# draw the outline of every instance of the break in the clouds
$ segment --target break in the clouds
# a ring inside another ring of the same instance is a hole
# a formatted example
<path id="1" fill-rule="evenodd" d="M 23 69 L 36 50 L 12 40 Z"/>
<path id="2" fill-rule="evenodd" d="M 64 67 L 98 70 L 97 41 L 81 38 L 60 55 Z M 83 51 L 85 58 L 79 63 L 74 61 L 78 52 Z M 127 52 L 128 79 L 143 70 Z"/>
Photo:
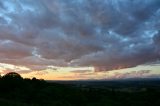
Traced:
<path id="1" fill-rule="evenodd" d="M 106 70 L 112 70 L 122 68 L 135 67 L 135 66 L 157 61 L 160 59 L 160 0 L 37 0 L 0 0 L 0 62 L 29 67 L 34 70 L 37 68 L 46 68 L 49 66 L 91 66 L 95 67 L 96 71 Z"/>

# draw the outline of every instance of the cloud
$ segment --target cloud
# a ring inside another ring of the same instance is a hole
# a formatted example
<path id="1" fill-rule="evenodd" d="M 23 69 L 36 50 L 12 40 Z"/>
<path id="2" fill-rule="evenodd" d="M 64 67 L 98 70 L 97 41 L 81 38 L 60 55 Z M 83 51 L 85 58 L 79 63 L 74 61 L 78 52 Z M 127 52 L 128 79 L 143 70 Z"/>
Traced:
<path id="1" fill-rule="evenodd" d="M 33 72 L 30 70 L 21 70 L 23 69 L 19 70 L 11 69 L 7 68 L 9 69 L 1 70 L 1 74 L 5 75 L 6 74 L 10 72 L 15 72 L 21 74 L 27 74 Z"/>
<path id="2" fill-rule="evenodd" d="M 69 71 L 76 74 L 77 73 L 85 73 L 92 72 L 92 70 L 72 70 L 74 71 Z"/>
<path id="3" fill-rule="evenodd" d="M 115 79 L 113 78 L 120 79 L 133 78 L 148 78 L 152 76 L 152 74 L 150 74 L 151 70 L 142 70 L 138 71 L 134 71 L 125 73 L 120 73 L 118 72 L 114 73 L 114 75 L 109 78 L 111 79 Z"/>
<path id="4" fill-rule="evenodd" d="M 72 0 L 68 1 L 64 0 L 56 0 L 52 1 L 48 0 L 39 0 L 39 2 L 31 0 L 7 0 L 3 1 L 1 0 L 0 5 L 0 62 L 29 67 L 30 69 L 35 70 L 48 68 L 48 66 L 94 66 L 96 71 L 105 71 L 117 69 L 134 67 L 138 65 L 154 62 L 160 59 L 160 47 L 159 43 L 160 23 L 159 19 L 160 17 L 160 2 L 157 0 L 136 0 L 132 1 L 124 0 L 105 0 L 101 1 L 93 0 Z"/>
<path id="5" fill-rule="evenodd" d="M 48 74 L 48 72 L 46 71 L 36 71 L 35 75 L 41 75 L 39 76 L 44 75 Z"/>

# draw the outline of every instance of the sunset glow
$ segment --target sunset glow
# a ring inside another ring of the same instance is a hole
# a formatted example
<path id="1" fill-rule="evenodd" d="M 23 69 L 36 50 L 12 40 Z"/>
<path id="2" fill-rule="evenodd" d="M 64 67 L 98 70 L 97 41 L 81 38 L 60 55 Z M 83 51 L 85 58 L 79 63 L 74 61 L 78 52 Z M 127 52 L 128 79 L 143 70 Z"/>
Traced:
<path id="1" fill-rule="evenodd" d="M 1 0 L 0 3 L 0 68 L 1 76 L 9 72 L 16 72 L 20 74 L 25 78 L 31 78 L 35 77 L 40 79 L 51 80 L 97 80 L 114 79 L 137 78 L 160 78 L 160 19 L 160 2 L 157 0 L 38 0 L 40 1 L 32 0 Z"/>

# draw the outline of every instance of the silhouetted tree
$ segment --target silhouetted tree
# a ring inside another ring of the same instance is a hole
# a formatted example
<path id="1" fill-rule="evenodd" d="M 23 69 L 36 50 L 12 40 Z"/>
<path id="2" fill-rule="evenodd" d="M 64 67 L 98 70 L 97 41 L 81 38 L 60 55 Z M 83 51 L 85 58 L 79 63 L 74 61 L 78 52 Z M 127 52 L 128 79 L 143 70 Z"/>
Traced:
<path id="1" fill-rule="evenodd" d="M 20 74 L 13 72 L 9 72 L 11 73 L 8 73 L 1 78 L 1 89 L 5 91 L 10 92 L 8 91 L 13 92 L 11 91 L 18 88 L 22 88 L 24 84 L 23 81 L 23 79 L 20 75 Z"/>
<path id="2" fill-rule="evenodd" d="M 9 80 L 19 80 L 23 79 L 20 74 L 19 74 L 15 72 L 12 72 L 8 73 L 2 77 L 2 79 Z"/>

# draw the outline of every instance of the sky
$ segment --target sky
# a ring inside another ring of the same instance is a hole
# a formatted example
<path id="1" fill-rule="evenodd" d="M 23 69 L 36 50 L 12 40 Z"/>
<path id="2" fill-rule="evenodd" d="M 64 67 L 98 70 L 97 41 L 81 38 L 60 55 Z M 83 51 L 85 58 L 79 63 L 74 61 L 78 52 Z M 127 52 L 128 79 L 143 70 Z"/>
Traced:
<path id="1" fill-rule="evenodd" d="M 160 0 L 0 0 L 0 68 L 1 76 L 9 72 L 17 72 L 24 77 L 30 78 L 35 77 L 50 80 L 81 80 L 104 79 L 114 79 L 137 78 L 151 78 L 160 77 Z"/>

